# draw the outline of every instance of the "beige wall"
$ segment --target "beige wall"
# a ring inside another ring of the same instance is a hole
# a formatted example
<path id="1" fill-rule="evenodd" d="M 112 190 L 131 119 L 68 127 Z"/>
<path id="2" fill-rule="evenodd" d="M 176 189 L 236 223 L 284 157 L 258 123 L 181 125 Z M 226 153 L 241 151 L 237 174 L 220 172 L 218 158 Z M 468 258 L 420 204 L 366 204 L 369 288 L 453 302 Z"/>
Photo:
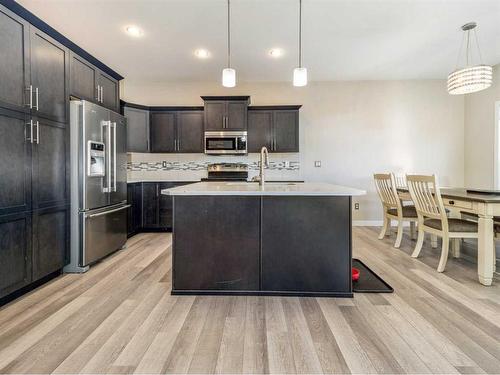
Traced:
<path id="1" fill-rule="evenodd" d="M 500 65 L 494 66 L 494 83 L 489 89 L 476 93 L 465 96 L 465 182 L 467 186 L 485 188 L 494 188 L 495 132 L 495 102 L 500 100 Z"/>
<path id="2" fill-rule="evenodd" d="M 464 98 L 447 95 L 445 81 L 437 80 L 409 81 L 376 81 L 311 83 L 305 88 L 294 88 L 290 82 L 278 83 L 243 83 L 232 89 L 224 89 L 218 82 L 206 83 L 140 83 L 124 80 L 121 97 L 126 101 L 149 105 L 203 105 L 199 95 L 251 95 L 253 105 L 278 104 L 303 104 L 300 116 L 301 132 L 300 149 L 301 173 L 306 181 L 323 181 L 351 186 L 368 190 L 368 195 L 359 199 L 361 209 L 353 214 L 358 223 L 381 220 L 381 209 L 373 187 L 372 176 L 374 172 L 392 171 L 399 172 L 437 173 L 442 185 L 464 186 Z M 322 168 L 314 168 L 314 160 L 322 161 Z"/>

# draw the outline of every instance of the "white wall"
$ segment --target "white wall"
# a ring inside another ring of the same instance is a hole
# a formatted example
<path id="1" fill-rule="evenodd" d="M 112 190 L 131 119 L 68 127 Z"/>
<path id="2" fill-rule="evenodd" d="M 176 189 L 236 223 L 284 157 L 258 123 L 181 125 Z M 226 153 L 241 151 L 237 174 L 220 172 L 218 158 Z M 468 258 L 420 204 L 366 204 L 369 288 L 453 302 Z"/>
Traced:
<path id="1" fill-rule="evenodd" d="M 150 83 L 125 80 L 122 87 L 122 100 L 147 105 L 203 105 L 199 95 L 251 95 L 252 105 L 286 104 L 302 104 L 300 119 L 300 162 L 301 173 L 306 181 L 324 181 L 351 186 L 368 190 L 368 195 L 360 199 L 360 212 L 354 212 L 354 220 L 363 221 L 381 220 L 381 209 L 372 183 L 372 173 L 384 171 L 430 173 L 438 174 L 442 186 L 464 186 L 464 98 L 447 95 L 445 80 L 397 81 L 372 81 L 311 83 L 303 88 L 294 88 L 290 82 L 276 83 L 243 83 L 232 89 L 225 89 L 218 82 L 204 83 Z M 315 159 L 322 162 L 322 168 L 314 168 Z"/>
<path id="2" fill-rule="evenodd" d="M 471 187 L 490 188 L 494 188 L 495 130 L 495 102 L 500 100 L 500 64 L 494 67 L 493 75 L 494 79 L 492 87 L 477 93 L 470 94 L 465 97 L 465 184 Z"/>

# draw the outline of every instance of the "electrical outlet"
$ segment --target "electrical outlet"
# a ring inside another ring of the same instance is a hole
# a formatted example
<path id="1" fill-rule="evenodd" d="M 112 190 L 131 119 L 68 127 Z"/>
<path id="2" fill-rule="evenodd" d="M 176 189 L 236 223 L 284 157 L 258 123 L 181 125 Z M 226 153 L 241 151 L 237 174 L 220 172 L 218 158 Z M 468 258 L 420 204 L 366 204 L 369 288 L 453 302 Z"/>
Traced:
<path id="1" fill-rule="evenodd" d="M 290 161 L 285 161 L 284 164 L 285 168 L 290 168 Z"/>
<path id="2" fill-rule="evenodd" d="M 315 161 L 314 164 L 315 167 L 321 167 L 321 161 Z"/>
<path id="3" fill-rule="evenodd" d="M 359 210 L 360 208 L 359 202 L 358 204 L 357 201 L 354 205 L 355 210 Z"/>
<path id="4" fill-rule="evenodd" d="M 162 161 L 162 167 L 165 168 L 167 167 L 167 162 L 166 161 Z"/>

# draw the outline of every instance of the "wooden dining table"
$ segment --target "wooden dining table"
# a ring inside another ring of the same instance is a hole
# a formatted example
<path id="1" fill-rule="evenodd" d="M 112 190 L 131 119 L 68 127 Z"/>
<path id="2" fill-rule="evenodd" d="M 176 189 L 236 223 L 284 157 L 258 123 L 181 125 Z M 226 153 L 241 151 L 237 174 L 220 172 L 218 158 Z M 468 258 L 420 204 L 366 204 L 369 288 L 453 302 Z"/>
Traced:
<path id="1" fill-rule="evenodd" d="M 444 205 L 450 210 L 450 217 L 461 217 L 462 212 L 466 213 L 478 215 L 478 229 L 479 233 L 478 242 L 478 253 L 477 262 L 478 278 L 480 283 L 487 286 L 491 285 L 493 280 L 493 274 L 496 269 L 496 262 L 494 236 L 495 236 L 494 225 L 494 217 L 500 217 L 500 194 L 487 193 L 469 192 L 463 188 L 441 188 L 440 190 Z M 403 188 L 398 188 L 398 194 L 403 201 L 412 201 L 408 190 Z M 453 249 L 454 256 L 459 256 L 459 249 Z M 437 243 L 433 243 L 433 247 L 437 246 Z"/>

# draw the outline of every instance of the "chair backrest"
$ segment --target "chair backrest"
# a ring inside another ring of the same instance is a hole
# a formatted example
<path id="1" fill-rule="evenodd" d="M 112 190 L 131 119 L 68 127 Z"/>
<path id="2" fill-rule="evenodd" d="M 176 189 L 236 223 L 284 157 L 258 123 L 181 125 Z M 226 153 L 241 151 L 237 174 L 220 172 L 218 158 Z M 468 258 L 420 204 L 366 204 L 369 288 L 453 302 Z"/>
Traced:
<path id="1" fill-rule="evenodd" d="M 443 223 L 443 228 L 447 223 L 447 217 L 437 180 L 435 175 L 430 176 L 422 175 L 407 175 L 406 177 L 409 191 L 416 208 L 417 212 L 421 219 L 426 218 L 430 218 L 441 219 Z"/>
<path id="2" fill-rule="evenodd" d="M 383 206 L 387 208 L 401 208 L 401 203 L 397 191 L 394 176 L 391 172 L 388 174 L 374 174 L 375 185 Z"/>
<path id="3" fill-rule="evenodd" d="M 395 175 L 395 180 L 397 189 L 398 188 L 407 189 L 406 175 Z"/>

